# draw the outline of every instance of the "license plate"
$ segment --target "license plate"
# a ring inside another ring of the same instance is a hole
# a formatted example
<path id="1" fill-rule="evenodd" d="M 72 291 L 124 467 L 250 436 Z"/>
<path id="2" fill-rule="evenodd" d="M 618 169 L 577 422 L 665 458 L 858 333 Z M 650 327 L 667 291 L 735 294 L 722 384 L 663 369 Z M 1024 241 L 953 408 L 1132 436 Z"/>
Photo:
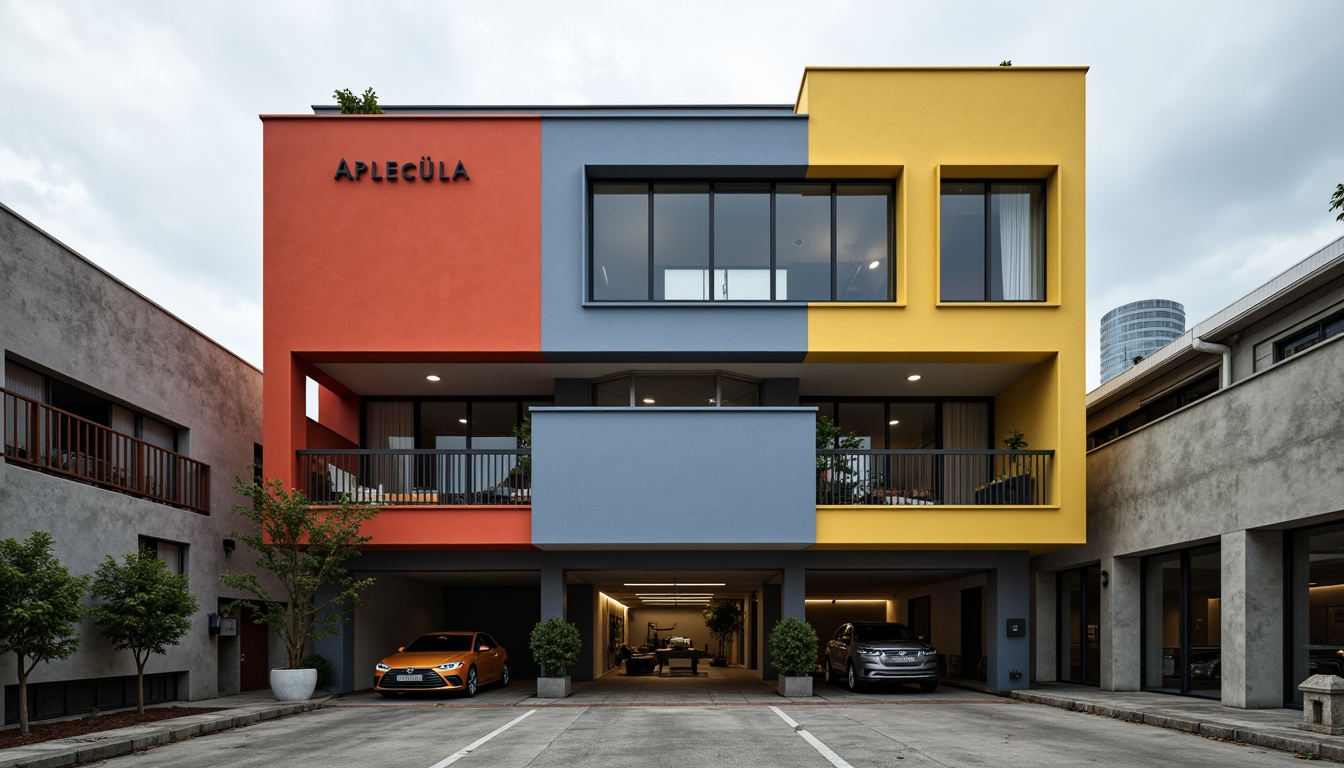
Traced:
<path id="1" fill-rule="evenodd" d="M 885 656 L 886 661 L 900 663 L 911 663 L 919 661 L 919 657 L 914 655 L 903 656 L 893 655 L 895 654 Z"/>
<path id="2" fill-rule="evenodd" d="M 413 674 L 409 675 L 405 674 L 400 674 L 395 677 L 398 682 L 422 682 L 422 674 Z"/>

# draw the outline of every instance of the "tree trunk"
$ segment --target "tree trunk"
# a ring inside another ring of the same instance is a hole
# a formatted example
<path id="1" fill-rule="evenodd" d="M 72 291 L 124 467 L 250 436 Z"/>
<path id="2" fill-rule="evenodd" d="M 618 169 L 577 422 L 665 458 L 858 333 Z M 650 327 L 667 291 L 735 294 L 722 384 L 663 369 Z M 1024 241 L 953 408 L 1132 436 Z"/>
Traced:
<path id="1" fill-rule="evenodd" d="M 136 659 L 137 663 L 137 712 L 143 714 L 145 710 L 144 708 L 143 671 L 146 662 L 148 654 L 146 654 L 145 660 Z"/>
<path id="2" fill-rule="evenodd" d="M 24 656 L 21 654 L 16 654 L 17 658 L 17 669 L 19 682 L 18 697 L 18 702 L 20 729 L 21 735 L 27 736 L 29 733 L 29 726 L 27 702 L 27 689 L 26 687 L 27 675 L 24 668 Z"/>

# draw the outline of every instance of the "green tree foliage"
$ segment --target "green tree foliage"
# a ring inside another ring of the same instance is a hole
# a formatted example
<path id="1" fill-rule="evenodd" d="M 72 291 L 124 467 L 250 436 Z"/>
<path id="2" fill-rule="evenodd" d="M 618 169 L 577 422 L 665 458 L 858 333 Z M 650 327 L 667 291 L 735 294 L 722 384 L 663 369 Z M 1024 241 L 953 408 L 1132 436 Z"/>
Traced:
<path id="1" fill-rule="evenodd" d="M 221 574 L 224 585 L 252 596 L 232 603 L 249 609 L 255 622 L 272 627 L 286 647 L 288 669 L 300 669 L 306 645 L 338 633 L 346 609 L 364 603 L 359 594 L 373 584 L 374 578 L 356 579 L 346 566 L 372 537 L 360 535 L 361 525 L 376 516 L 376 508 L 354 504 L 345 496 L 334 508 L 315 510 L 301 490 L 285 491 L 279 479 L 236 484 L 236 490 L 251 501 L 248 505 L 236 505 L 233 510 L 256 526 L 253 531 L 233 534 L 257 555 L 254 572 Z M 273 578 L 265 582 L 257 574 L 267 574 Z"/>
<path id="2" fill-rule="evenodd" d="M 87 587 L 88 576 L 72 576 L 52 553 L 52 537 L 45 531 L 34 531 L 25 542 L 10 538 L 0 541 L 0 655 L 12 652 L 16 655 L 19 685 L 18 702 L 21 734 L 28 735 L 27 679 L 37 664 L 70 657 L 79 646 L 75 625 L 86 611 L 80 601 Z"/>
<path id="3" fill-rule="evenodd" d="M 545 677 L 563 677 L 568 673 L 568 669 L 576 663 L 582 647 L 582 641 L 578 628 L 557 615 L 537 623 L 530 634 L 529 646 L 535 661 L 541 666 L 541 675 Z"/>
<path id="4" fill-rule="evenodd" d="M 770 656 L 770 664 L 781 674 L 788 676 L 801 676 L 810 674 L 817 666 L 818 640 L 814 629 L 808 622 L 790 615 L 778 621 L 769 636 Z"/>
<path id="5" fill-rule="evenodd" d="M 999 65 L 1001 67 L 1013 67 L 1011 60 L 1002 60 Z"/>
<path id="6" fill-rule="evenodd" d="M 97 629 L 119 650 L 131 650 L 137 667 L 137 711 L 144 712 L 143 678 L 146 662 L 151 654 L 163 654 L 183 637 L 191 625 L 190 617 L 200 606 L 190 591 L 186 575 L 172 573 L 152 552 L 141 550 L 127 555 L 122 565 L 109 555 L 95 572 L 91 593 L 93 597 L 106 601 L 92 609 Z"/>
<path id="7" fill-rule="evenodd" d="M 842 436 L 840 429 L 830 417 L 821 414 L 816 425 L 817 473 L 817 504 L 843 504 L 852 503 L 856 495 L 861 492 L 861 486 L 865 478 L 857 477 L 855 464 L 848 455 L 822 452 L 828 450 L 853 451 L 862 449 L 862 440 L 852 432 Z"/>
<path id="8" fill-rule="evenodd" d="M 334 94 L 342 114 L 384 114 L 378 103 L 376 94 L 370 86 L 361 96 L 355 96 L 348 88 L 335 90 Z"/>
<path id="9" fill-rule="evenodd" d="M 1338 209 L 1342 212 L 1337 216 L 1337 221 L 1344 222 L 1344 183 L 1340 183 L 1336 188 L 1332 195 L 1329 210 L 1332 211 Z"/>
<path id="10" fill-rule="evenodd" d="M 733 600 L 713 600 L 706 604 L 702 610 L 702 617 L 709 632 L 718 641 L 718 649 L 717 658 L 722 660 L 725 656 L 725 646 L 743 626 L 743 616 L 740 602 Z"/>

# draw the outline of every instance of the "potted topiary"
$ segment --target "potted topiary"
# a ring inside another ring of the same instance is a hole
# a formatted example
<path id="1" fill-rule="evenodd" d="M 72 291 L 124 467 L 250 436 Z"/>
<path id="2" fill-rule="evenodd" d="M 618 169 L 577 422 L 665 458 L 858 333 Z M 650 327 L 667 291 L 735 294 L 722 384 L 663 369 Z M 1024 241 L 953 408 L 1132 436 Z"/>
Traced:
<path id="1" fill-rule="evenodd" d="M 314 509 L 301 490 L 285 491 L 279 478 L 266 483 L 259 479 L 251 483 L 238 482 L 235 489 L 251 502 L 233 509 L 256 528 L 233 536 L 257 554 L 254 571 L 221 574 L 223 584 L 251 597 L 234 601 L 231 606 L 246 607 L 256 622 L 270 627 L 277 633 L 286 650 L 286 668 L 271 669 L 270 684 L 278 701 L 298 701 L 310 698 L 317 684 L 318 670 L 304 667 L 305 651 L 321 639 L 338 633 L 347 609 L 362 603 L 359 594 L 374 583 L 372 578 L 357 579 L 346 569 L 350 560 L 360 554 L 360 547 L 372 538 L 360 534 L 361 525 L 376 515 L 377 509 L 351 503 L 346 495 L 334 508 Z"/>
<path id="2" fill-rule="evenodd" d="M 791 615 L 777 622 L 769 637 L 770 655 L 770 664 L 780 675 L 779 690 L 782 696 L 803 698 L 812 696 L 813 681 L 811 676 L 817 665 L 818 642 L 815 631 L 809 623 Z"/>
<path id="3" fill-rule="evenodd" d="M 709 633 L 718 641 L 718 653 L 711 663 L 715 667 L 727 666 L 727 659 L 725 655 L 725 646 L 743 626 L 743 617 L 740 603 L 732 600 L 712 600 L 702 610 L 702 616 Z"/>
<path id="4" fill-rule="evenodd" d="M 529 646 L 535 660 L 540 666 L 540 675 L 537 681 L 537 697 L 542 698 L 564 698 L 571 694 L 571 679 L 567 670 L 577 662 L 582 646 L 582 641 L 577 627 L 557 615 L 536 624 L 530 635 Z"/>

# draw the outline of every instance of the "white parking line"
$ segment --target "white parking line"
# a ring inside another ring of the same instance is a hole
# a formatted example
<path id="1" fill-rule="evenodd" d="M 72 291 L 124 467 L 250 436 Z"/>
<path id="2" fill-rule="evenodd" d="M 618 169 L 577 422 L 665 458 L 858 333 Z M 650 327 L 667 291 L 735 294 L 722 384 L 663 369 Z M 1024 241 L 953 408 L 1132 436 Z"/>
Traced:
<path id="1" fill-rule="evenodd" d="M 537 711 L 534 709 L 527 712 L 467 746 L 430 767 L 432 768 L 444 768 L 469 754 L 476 749 Z"/>
<path id="2" fill-rule="evenodd" d="M 852 768 L 852 766 L 822 742 L 801 726 L 776 706 L 769 707 L 778 715 L 805 740 L 811 745 L 836 768 Z"/>

